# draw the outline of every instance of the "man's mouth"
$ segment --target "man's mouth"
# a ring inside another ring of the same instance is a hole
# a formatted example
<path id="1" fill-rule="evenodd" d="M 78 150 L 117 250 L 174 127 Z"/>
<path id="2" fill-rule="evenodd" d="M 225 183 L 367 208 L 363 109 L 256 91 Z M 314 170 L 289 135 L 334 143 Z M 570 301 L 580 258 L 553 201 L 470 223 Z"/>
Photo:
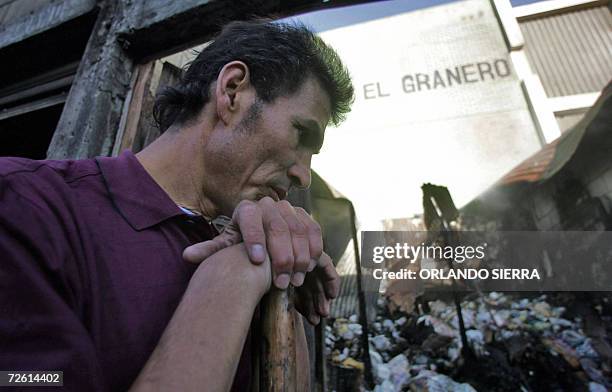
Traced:
<path id="1" fill-rule="evenodd" d="M 287 195 L 287 191 L 284 189 L 280 187 L 272 186 L 271 188 L 274 194 L 276 201 L 284 200 Z"/>

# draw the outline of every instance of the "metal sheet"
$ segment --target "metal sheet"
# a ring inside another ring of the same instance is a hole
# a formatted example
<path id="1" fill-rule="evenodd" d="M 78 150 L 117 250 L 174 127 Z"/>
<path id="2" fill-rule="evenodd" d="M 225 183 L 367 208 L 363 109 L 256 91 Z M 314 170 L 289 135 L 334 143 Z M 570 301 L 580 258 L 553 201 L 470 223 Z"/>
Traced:
<path id="1" fill-rule="evenodd" d="M 573 9 L 567 12 L 543 16 L 520 21 L 520 25 L 525 39 L 525 50 L 533 71 L 538 74 L 549 97 L 554 97 L 595 92 L 601 91 L 612 77 L 612 15 L 606 6 L 597 6 L 577 10 Z"/>

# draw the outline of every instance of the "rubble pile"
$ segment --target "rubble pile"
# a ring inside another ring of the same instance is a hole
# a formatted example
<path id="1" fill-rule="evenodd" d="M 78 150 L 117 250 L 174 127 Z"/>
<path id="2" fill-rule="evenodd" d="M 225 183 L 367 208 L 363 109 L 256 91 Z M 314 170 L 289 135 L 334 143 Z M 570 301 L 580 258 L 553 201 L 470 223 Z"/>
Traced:
<path id="1" fill-rule="evenodd" d="M 612 390 L 610 362 L 600 356 L 583 330 L 581 317 L 565 318 L 566 308 L 551 305 L 544 294 L 534 298 L 514 298 L 509 295 L 493 292 L 463 300 L 461 306 L 470 356 L 463 351 L 456 308 L 451 301 L 436 300 L 423 303 L 417 312 L 407 314 L 399 311 L 389 312 L 386 301 L 379 300 L 379 313 L 369 328 L 370 357 L 375 384 L 374 392 L 410 391 L 417 392 L 531 391 L 585 391 L 596 392 Z M 326 327 L 326 351 L 332 365 L 364 371 L 360 343 L 362 329 L 355 315 L 347 319 L 337 318 Z"/>

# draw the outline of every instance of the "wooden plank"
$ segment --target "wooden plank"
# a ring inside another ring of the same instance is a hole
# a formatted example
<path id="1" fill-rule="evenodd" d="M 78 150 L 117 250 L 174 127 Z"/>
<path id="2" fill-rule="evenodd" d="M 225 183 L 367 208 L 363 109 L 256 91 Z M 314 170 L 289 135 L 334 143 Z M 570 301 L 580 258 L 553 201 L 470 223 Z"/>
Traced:
<path id="1" fill-rule="evenodd" d="M 141 120 L 143 103 L 151 78 L 154 65 L 154 61 L 145 64 L 137 66 L 135 73 L 136 79 L 134 86 L 130 92 L 130 101 L 127 105 L 127 109 L 125 125 L 119 132 L 116 145 L 113 151 L 113 155 L 118 155 L 120 152 L 133 146 Z"/>
<path id="2" fill-rule="evenodd" d="M 54 0 L 21 0 L 17 1 L 13 0 L 6 1 L 0 2 L 0 25 L 6 25 L 18 18 L 36 11 L 37 10 L 43 8 Z"/>
<path id="3" fill-rule="evenodd" d="M 67 21 L 87 13 L 94 9 L 96 2 L 95 0 L 64 0 L 53 2 L 46 6 L 39 9 L 32 14 L 25 15 L 7 24 L 0 24 L 0 49 L 57 26 Z"/>
<path id="4" fill-rule="evenodd" d="M 0 98 L 0 106 L 4 105 L 23 99 L 33 97 L 37 95 L 55 90 L 66 87 L 70 85 L 74 77 L 71 75 L 36 86 L 32 87 L 10 95 Z"/>
<path id="5" fill-rule="evenodd" d="M 100 155 L 107 156 L 111 154 L 123 107 L 124 101 L 129 89 L 134 65 L 132 61 L 126 54 L 117 38 L 118 32 L 126 22 L 125 3 L 119 0 L 111 0 L 101 3 L 102 7 L 86 48 L 55 133 L 47 153 L 49 159 L 86 158 Z"/>
<path id="6" fill-rule="evenodd" d="M 117 155 L 122 151 L 129 148 L 134 152 L 140 151 L 160 135 L 159 129 L 153 122 L 152 111 L 157 93 L 166 86 L 176 84 L 180 77 L 182 70 L 167 62 L 162 63 L 158 60 L 137 66 L 134 75 L 133 85 L 128 94 L 120 123 L 115 145 L 113 149 L 113 156 Z"/>
<path id="7" fill-rule="evenodd" d="M 3 120 L 12 117 L 28 113 L 37 110 L 43 109 L 52 106 L 60 104 L 66 101 L 66 93 L 51 96 L 37 101 L 31 102 L 18 106 L 0 111 L 0 120 Z"/>
<path id="8" fill-rule="evenodd" d="M 147 146 L 160 135 L 160 131 L 153 119 L 153 109 L 156 95 L 165 87 L 175 85 L 179 80 L 182 74 L 181 69 L 168 62 L 164 62 L 161 64 L 158 63 L 161 68 L 161 74 L 154 75 L 147 89 L 147 93 L 144 98 L 143 107 L 141 117 L 145 117 L 139 122 L 139 128 L 135 142 L 132 148 L 134 152 L 140 151 Z"/>
<path id="9" fill-rule="evenodd" d="M 67 76 L 74 76 L 78 68 L 79 62 L 74 62 L 38 75 L 29 79 L 12 84 L 4 88 L 0 89 L 0 97 L 5 97 L 12 94 L 21 92 L 28 89 L 53 81 L 60 79 Z"/>
<path id="10" fill-rule="evenodd" d="M 281 290 L 273 288 L 264 297 L 261 305 L 263 318 L 262 323 L 263 340 L 260 361 L 261 370 L 260 387 L 260 392 L 293 392 L 297 390 L 296 379 L 296 343 L 294 334 L 295 328 L 295 320 L 293 316 L 293 289 Z"/>

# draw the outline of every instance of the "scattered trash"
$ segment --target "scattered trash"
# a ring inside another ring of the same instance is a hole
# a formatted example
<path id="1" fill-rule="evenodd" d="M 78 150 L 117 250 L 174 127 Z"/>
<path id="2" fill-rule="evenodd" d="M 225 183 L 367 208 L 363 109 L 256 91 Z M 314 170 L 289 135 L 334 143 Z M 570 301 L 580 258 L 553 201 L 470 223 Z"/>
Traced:
<path id="1" fill-rule="evenodd" d="M 589 392 L 606 392 L 609 390 L 606 388 L 602 385 L 595 382 L 590 382 L 589 385 Z"/>
<path id="2" fill-rule="evenodd" d="M 410 391 L 417 392 L 477 392 L 471 385 L 464 383 L 458 383 L 447 376 L 428 370 L 423 370 L 414 378 L 410 385 Z"/>
<path id="3" fill-rule="evenodd" d="M 343 362 L 342 360 L 342 365 L 346 367 L 349 367 L 358 369 L 362 371 L 364 370 L 364 364 L 352 358 L 346 358 Z"/>
<path id="4" fill-rule="evenodd" d="M 409 314 L 397 308 L 392 312 L 384 300 L 378 301 L 378 313 L 370 327 L 370 360 L 376 385 L 372 392 L 432 392 L 519 391 L 578 390 L 597 392 L 612 390 L 610 365 L 593 347 L 591 338 L 585 335 L 582 316 L 568 314 L 565 306 L 556 306 L 544 295 L 531 298 L 523 298 L 498 292 L 480 296 L 473 294 L 462 301 L 461 306 L 468 344 L 476 356 L 476 361 L 470 362 L 463 358 L 456 308 L 451 299 L 430 301 L 421 307 L 422 302 Z M 330 363 L 340 367 L 364 370 L 360 337 L 364 333 L 356 315 L 335 319 L 326 329 L 325 343 Z"/>
<path id="5" fill-rule="evenodd" d="M 377 350 L 381 351 L 385 351 L 390 349 L 391 348 L 391 344 L 389 340 L 386 336 L 382 335 L 374 336 L 371 340 Z"/>
<path id="6" fill-rule="evenodd" d="M 409 369 L 409 365 L 407 357 L 403 354 L 399 354 L 390 360 L 387 365 L 390 371 L 390 379 L 395 387 L 395 390 L 402 390 L 403 387 L 408 384 L 410 378 Z"/>

